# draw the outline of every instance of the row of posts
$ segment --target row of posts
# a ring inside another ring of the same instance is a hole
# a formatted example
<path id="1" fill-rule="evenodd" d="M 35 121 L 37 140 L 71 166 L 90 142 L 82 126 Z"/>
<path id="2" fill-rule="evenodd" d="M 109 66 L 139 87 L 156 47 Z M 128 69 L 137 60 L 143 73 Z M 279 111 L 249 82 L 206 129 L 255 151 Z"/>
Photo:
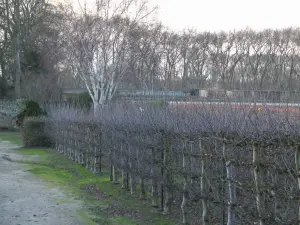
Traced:
<path id="1" fill-rule="evenodd" d="M 56 147 L 59 152 L 68 156 L 73 160 L 95 173 L 101 173 L 102 167 L 102 158 L 106 152 L 101 147 L 101 133 L 97 136 L 93 135 L 89 135 L 81 136 L 82 140 L 78 139 L 78 132 L 83 132 L 77 127 L 71 125 L 68 130 L 58 129 L 57 142 Z M 172 149 L 172 139 L 170 136 L 163 134 L 161 156 L 157 155 L 158 151 L 152 150 L 151 154 L 155 166 L 157 161 L 162 162 L 160 169 L 151 166 L 151 198 L 152 206 L 161 208 L 164 214 L 170 214 L 172 205 L 172 194 L 173 172 L 171 159 Z M 141 167 L 139 160 L 130 160 L 130 157 L 125 157 L 131 154 L 132 149 L 120 144 L 118 151 L 112 147 L 109 151 L 110 155 L 110 180 L 116 184 L 119 184 L 118 171 L 120 168 L 121 180 L 121 188 L 130 190 L 133 195 L 136 191 L 136 184 L 135 169 Z M 231 144 L 225 138 L 221 139 L 222 146 L 224 174 L 224 180 L 227 185 L 228 195 L 222 198 L 228 200 L 223 202 L 227 209 L 227 215 L 223 215 L 222 224 L 232 225 L 236 224 L 235 208 L 237 204 L 236 186 L 233 175 L 235 168 L 235 162 L 228 157 L 228 150 L 227 146 Z M 264 205 L 261 188 L 262 182 L 261 174 L 260 147 L 258 143 L 252 143 L 252 152 L 253 180 L 255 187 L 255 201 L 259 225 L 265 225 Z M 199 155 L 201 164 L 200 168 L 200 188 L 202 209 L 201 224 L 206 225 L 210 224 L 209 219 L 209 206 L 207 196 L 208 183 L 207 170 L 207 161 L 208 155 L 203 144 L 203 138 L 199 138 Z M 183 179 L 182 200 L 181 207 L 183 224 L 189 224 L 188 212 L 189 210 L 189 186 L 192 182 L 187 163 L 191 156 L 187 150 L 186 144 L 184 145 L 182 153 L 182 173 Z M 300 193 L 300 145 L 298 145 L 295 152 L 295 165 L 297 176 L 298 188 Z M 141 199 L 146 199 L 146 181 L 141 170 L 139 174 L 140 195 Z M 299 201 L 299 215 L 298 219 L 300 224 L 300 198 Z M 86 145 L 81 143 L 93 143 L 92 146 Z M 121 159 L 120 164 L 116 163 L 117 158 Z M 86 147 L 84 152 L 80 147 Z M 90 133 L 94 130 L 87 128 Z M 136 154 L 142 154 L 137 150 Z M 109 140 L 113 142 L 118 140 Z"/>

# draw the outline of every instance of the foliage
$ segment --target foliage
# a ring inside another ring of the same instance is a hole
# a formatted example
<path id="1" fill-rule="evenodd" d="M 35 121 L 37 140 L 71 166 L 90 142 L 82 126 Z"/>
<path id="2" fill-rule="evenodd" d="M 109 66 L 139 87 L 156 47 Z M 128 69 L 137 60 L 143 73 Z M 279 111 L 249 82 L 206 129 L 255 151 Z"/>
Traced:
<path id="1" fill-rule="evenodd" d="M 50 147 L 54 146 L 52 141 L 48 135 L 45 129 L 46 129 L 46 121 L 48 121 L 44 118 L 34 117 L 26 117 L 23 126 L 23 143 L 25 147 Z"/>
<path id="2" fill-rule="evenodd" d="M 23 127 L 23 123 L 26 117 L 35 117 L 39 116 L 46 115 L 46 112 L 40 107 L 38 103 L 28 100 L 30 101 L 25 101 L 24 104 L 22 111 L 17 115 L 17 120 L 16 122 L 18 127 Z"/>

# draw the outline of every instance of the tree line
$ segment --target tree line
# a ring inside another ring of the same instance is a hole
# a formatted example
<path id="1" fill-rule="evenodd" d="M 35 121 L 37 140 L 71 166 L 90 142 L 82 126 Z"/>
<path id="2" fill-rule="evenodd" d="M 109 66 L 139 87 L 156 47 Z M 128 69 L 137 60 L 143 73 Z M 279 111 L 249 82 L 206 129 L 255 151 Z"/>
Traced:
<path id="1" fill-rule="evenodd" d="M 200 32 L 193 30 L 185 30 L 181 32 L 174 32 L 157 21 L 150 20 L 154 8 L 149 8 L 147 1 L 140 1 L 126 0 L 114 5 L 112 0 L 95 1 L 95 11 L 88 10 L 84 5 L 78 10 L 67 4 L 52 4 L 48 1 L 32 0 L 19 1 L 15 0 L 0 0 L 0 23 L 1 39 L 0 43 L 1 95 L 5 95 L 9 89 L 14 89 L 14 97 L 56 99 L 60 97 L 57 93 L 63 87 L 87 87 L 95 105 L 100 105 L 110 100 L 117 89 L 170 90 L 181 90 L 200 89 L 217 87 L 228 90 L 277 90 L 296 91 L 299 86 L 298 78 L 300 61 L 299 56 L 300 37 L 298 28 L 289 28 L 278 30 L 270 30 L 256 31 L 249 29 L 225 32 Z"/>

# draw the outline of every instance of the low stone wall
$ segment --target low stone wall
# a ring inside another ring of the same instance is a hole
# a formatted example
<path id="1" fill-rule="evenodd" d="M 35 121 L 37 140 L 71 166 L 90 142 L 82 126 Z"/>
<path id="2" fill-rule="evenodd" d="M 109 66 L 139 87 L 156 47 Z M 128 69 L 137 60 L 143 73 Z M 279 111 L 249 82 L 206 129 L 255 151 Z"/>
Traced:
<path id="1" fill-rule="evenodd" d="M 0 98 L 0 114 L 8 116 L 13 117 L 17 115 L 20 109 L 20 103 L 19 105 L 18 100 L 1 100 Z"/>
<path id="2" fill-rule="evenodd" d="M 9 128 L 14 127 L 14 121 L 13 123 L 14 118 L 18 113 L 20 109 L 20 105 L 18 101 L 16 100 L 6 100 L 1 99 L 0 102 L 0 130 L 4 130 Z"/>

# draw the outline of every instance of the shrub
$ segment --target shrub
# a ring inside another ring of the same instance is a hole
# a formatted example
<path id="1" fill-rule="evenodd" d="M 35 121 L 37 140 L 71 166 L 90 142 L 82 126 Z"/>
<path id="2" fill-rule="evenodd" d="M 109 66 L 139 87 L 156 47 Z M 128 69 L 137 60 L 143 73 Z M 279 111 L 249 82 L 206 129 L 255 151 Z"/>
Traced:
<path id="1" fill-rule="evenodd" d="M 23 127 L 23 123 L 26 117 L 36 117 L 46 115 L 46 112 L 42 110 L 42 109 L 39 105 L 39 104 L 33 101 L 26 101 L 24 104 L 24 106 L 20 113 L 17 116 L 17 118 L 16 123 L 18 127 Z"/>
<path id="2" fill-rule="evenodd" d="M 25 147 L 52 147 L 53 143 L 50 137 L 47 135 L 46 126 L 47 119 L 46 118 L 38 117 L 28 117 L 24 120 L 23 127 L 23 135 L 22 133 L 23 139 L 23 143 Z"/>

